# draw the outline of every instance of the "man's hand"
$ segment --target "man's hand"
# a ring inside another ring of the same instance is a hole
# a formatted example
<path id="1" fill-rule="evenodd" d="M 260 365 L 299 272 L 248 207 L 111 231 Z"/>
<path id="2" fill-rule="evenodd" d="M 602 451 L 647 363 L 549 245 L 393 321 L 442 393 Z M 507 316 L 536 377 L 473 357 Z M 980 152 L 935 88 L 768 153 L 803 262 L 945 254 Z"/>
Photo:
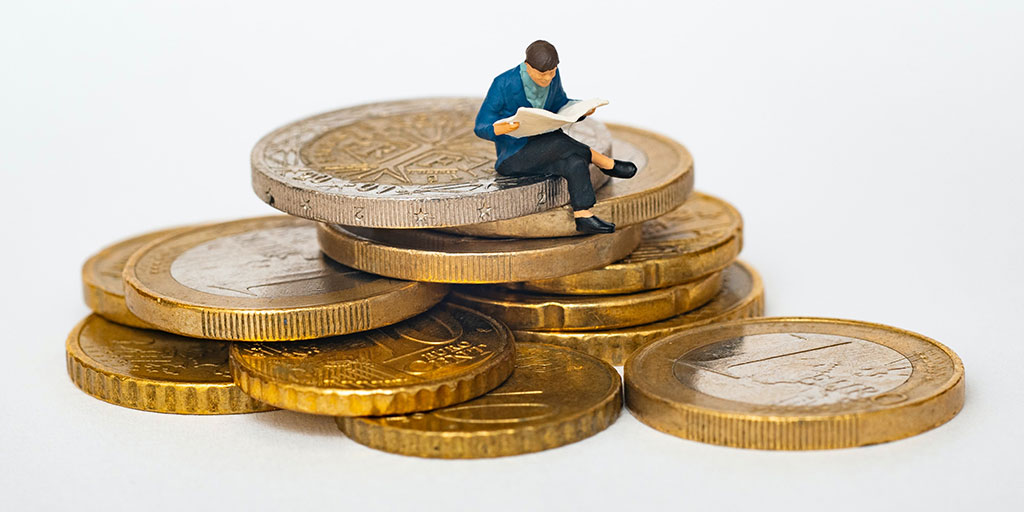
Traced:
<path id="1" fill-rule="evenodd" d="M 583 115 L 583 117 L 587 117 L 595 113 L 597 107 L 591 108 L 588 112 Z"/>
<path id="2" fill-rule="evenodd" d="M 498 123 L 493 125 L 494 129 L 494 132 L 496 136 L 504 135 L 518 129 L 520 123 L 516 122 L 508 122 L 504 123 Z"/>

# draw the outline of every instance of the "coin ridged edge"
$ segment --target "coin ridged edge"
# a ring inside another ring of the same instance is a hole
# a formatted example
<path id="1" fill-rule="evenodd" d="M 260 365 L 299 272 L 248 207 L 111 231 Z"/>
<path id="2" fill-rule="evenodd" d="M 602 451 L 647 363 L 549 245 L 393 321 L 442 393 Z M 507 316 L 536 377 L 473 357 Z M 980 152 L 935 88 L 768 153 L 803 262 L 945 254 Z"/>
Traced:
<path id="1" fill-rule="evenodd" d="M 673 152 L 679 155 L 681 163 L 689 159 L 688 164 L 679 177 L 628 197 L 618 196 L 598 201 L 591 209 L 595 215 L 611 219 L 620 228 L 636 225 L 663 215 L 682 205 L 693 190 L 694 182 L 694 161 L 688 150 L 681 144 L 661 134 L 626 125 L 606 123 L 615 138 L 615 131 L 625 131 L 658 140 L 670 147 Z M 550 210 L 561 210 L 565 212 L 565 223 L 557 226 L 551 231 L 535 231 L 531 234 L 513 226 L 506 227 L 504 223 L 515 223 L 516 219 L 501 219 L 484 223 L 472 224 L 444 229 L 450 232 L 473 236 L 496 238 L 535 238 L 580 236 L 575 230 L 572 218 L 571 211 L 563 205 Z M 528 215 L 543 215 L 549 210 L 545 210 Z"/>
<path id="2" fill-rule="evenodd" d="M 495 388 L 511 375 L 514 368 L 515 350 L 512 335 L 507 332 L 509 347 L 490 362 L 490 367 L 480 372 L 432 384 L 415 384 L 379 390 L 341 390 L 304 385 L 275 382 L 247 369 L 236 360 L 234 345 L 231 350 L 230 365 L 234 381 L 245 393 L 259 401 L 284 409 L 313 414 L 340 416 L 373 416 L 403 414 L 435 409 L 466 401 L 481 395 Z"/>
<path id="3" fill-rule="evenodd" d="M 714 273 L 689 282 L 668 287 L 621 295 L 564 296 L 550 294 L 536 295 L 530 292 L 511 292 L 519 295 L 510 297 L 495 296 L 485 291 L 481 293 L 471 289 L 453 290 L 448 300 L 465 305 L 496 318 L 517 331 L 584 331 L 625 328 L 661 321 L 693 310 L 707 303 L 719 292 L 723 279 L 721 273 Z M 580 299 L 594 301 L 590 303 L 581 303 Z M 521 300 L 530 300 L 525 305 Z"/>
<path id="4" fill-rule="evenodd" d="M 164 242 L 167 238 L 160 238 L 144 245 L 130 257 L 124 269 L 125 301 L 130 311 L 153 328 L 189 337 L 233 341 L 265 342 L 305 340 L 346 334 L 373 329 L 410 318 L 429 309 L 441 301 L 448 292 L 448 286 L 436 283 L 408 282 L 402 290 L 365 298 L 352 302 L 330 303 L 290 308 L 238 309 L 199 305 L 148 290 L 136 274 L 138 261 L 153 248 Z M 230 221 L 223 224 L 290 219 L 279 215 Z M 372 312 L 384 310 L 392 312 L 387 323 Z M 204 225 L 178 233 L 186 234 L 199 230 L 212 228 L 217 225 Z M 159 264 L 169 266 L 170 262 L 159 260 Z"/>
<path id="5" fill-rule="evenodd" d="M 708 194 L 697 193 L 720 202 L 741 221 L 732 234 L 713 245 L 691 252 L 633 262 L 616 262 L 603 267 L 561 277 L 502 285 L 511 289 L 524 290 L 535 292 L 572 295 L 601 295 L 633 293 L 672 286 L 700 278 L 728 267 L 739 255 L 742 250 L 743 240 L 742 216 L 730 203 Z M 616 280 L 606 275 L 627 272 L 639 278 L 634 279 L 609 287 L 606 283 Z M 601 288 L 586 283 L 602 283 Z M 629 272 L 629 267 L 635 267 L 637 271 Z"/>
<path id="6" fill-rule="evenodd" d="M 616 366 L 622 366 L 628 357 L 639 349 L 666 336 L 675 334 L 689 329 L 720 322 L 745 319 L 763 316 L 765 307 L 765 296 L 761 278 L 754 268 L 740 261 L 736 261 L 752 276 L 754 293 L 747 301 L 720 315 L 683 326 L 673 327 L 665 334 L 644 335 L 640 334 L 612 342 L 599 339 L 595 340 L 582 339 L 588 331 L 571 331 L 566 334 L 579 336 L 567 337 L 559 337 L 557 332 L 549 331 L 533 331 L 519 330 L 513 331 L 517 341 L 549 344 L 565 347 L 588 354 Z M 644 326 L 626 327 L 622 330 L 636 329 Z M 667 322 L 669 319 L 654 323 Z"/>
<path id="7" fill-rule="evenodd" d="M 477 253 L 452 253 L 400 248 L 379 244 L 349 232 L 339 233 L 335 226 L 321 223 L 318 228 L 318 237 L 322 250 L 326 255 L 344 265 L 374 274 L 422 282 L 464 284 L 483 284 L 521 281 L 551 277 L 567 271 L 563 267 L 554 272 L 546 265 L 525 265 L 521 260 L 539 251 L 525 251 L 521 254 L 511 253 L 484 259 Z M 639 245 L 642 234 L 638 226 L 631 226 L 610 234 L 592 235 L 586 242 L 572 243 L 551 248 L 547 257 L 564 262 L 578 261 L 569 257 L 574 251 L 586 249 L 604 256 L 601 263 L 582 265 L 576 264 L 576 268 L 570 268 L 567 272 L 579 272 L 623 258 Z M 587 242 L 591 247 L 579 247 Z"/>
<path id="8" fill-rule="evenodd" d="M 166 382 L 150 379 L 128 377 L 115 374 L 89 362 L 90 358 L 78 346 L 78 337 L 89 319 L 88 317 L 77 324 L 66 341 L 66 363 L 69 376 L 73 383 L 86 394 L 103 401 L 123 407 L 152 412 L 197 415 L 213 415 L 238 414 L 274 410 L 272 406 L 255 400 L 244 393 L 232 382 L 218 383 L 194 383 Z"/>
<path id="9" fill-rule="evenodd" d="M 338 426 L 346 436 L 363 445 L 379 450 L 402 455 L 430 458 L 460 459 L 501 457 L 538 452 L 577 442 L 592 436 L 608 428 L 619 417 L 622 407 L 622 385 L 616 371 L 615 378 L 618 382 L 612 395 L 593 408 L 578 413 L 570 418 L 547 425 L 534 426 L 518 430 L 510 429 L 485 433 L 435 432 L 424 432 L 368 425 L 357 418 L 336 418 Z"/>
<path id="10" fill-rule="evenodd" d="M 631 362 L 641 354 L 639 349 L 626 361 L 624 396 L 626 407 L 641 422 L 656 430 L 693 441 L 740 448 L 771 450 L 818 450 L 848 448 L 882 443 L 911 437 L 942 425 L 957 415 L 964 405 L 965 391 L 964 367 L 958 356 L 943 344 L 919 334 L 885 325 L 836 319 L 797 317 L 775 317 L 779 321 L 823 321 L 875 327 L 927 340 L 949 357 L 954 365 L 953 380 L 933 394 L 900 406 L 878 410 L 831 415 L 784 416 L 757 415 L 714 410 L 663 399 L 639 387 L 630 378 Z M 900 425 L 906 423 L 893 418 L 912 416 L 909 411 L 922 411 L 924 420 L 914 421 L 912 427 L 883 429 L 888 435 L 865 436 L 865 424 Z M 760 318 L 739 320 L 734 323 L 766 321 Z M 710 329 L 718 326 L 704 325 Z"/>
<path id="11" fill-rule="evenodd" d="M 549 179 L 515 187 L 511 194 L 507 188 L 475 195 L 469 198 L 456 196 L 426 199 L 409 199 L 339 196 L 296 186 L 268 169 L 263 159 L 267 146 L 302 123 L 309 123 L 338 114 L 339 110 L 320 114 L 281 126 L 263 137 L 257 142 L 250 154 L 252 188 L 258 197 L 269 205 L 291 215 L 323 222 L 392 229 L 449 227 L 479 223 L 482 215 L 476 208 L 464 208 L 467 202 L 489 206 L 488 220 L 502 220 L 544 211 L 554 204 L 560 206 L 569 203 L 568 185 L 563 179 Z M 440 100 L 480 103 L 481 98 L 455 98 L 437 97 L 374 103 L 350 107 L 340 110 L 361 109 Z M 302 171 L 308 181 L 331 179 L 330 175 L 308 166 L 303 166 Z M 591 165 L 592 184 L 604 184 L 603 173 Z M 431 217 L 442 216 L 441 220 L 419 221 L 424 212 Z M 308 138 L 313 140 L 329 132 L 331 128 Z M 301 148 L 295 148 L 295 158 L 300 159 Z"/>
<path id="12" fill-rule="evenodd" d="M 83 295 L 85 303 L 93 312 L 113 322 L 133 327 L 149 329 L 155 329 L 156 327 L 142 320 L 130 312 L 127 306 L 124 295 L 118 295 L 103 288 L 99 285 L 88 280 L 83 276 Z"/>

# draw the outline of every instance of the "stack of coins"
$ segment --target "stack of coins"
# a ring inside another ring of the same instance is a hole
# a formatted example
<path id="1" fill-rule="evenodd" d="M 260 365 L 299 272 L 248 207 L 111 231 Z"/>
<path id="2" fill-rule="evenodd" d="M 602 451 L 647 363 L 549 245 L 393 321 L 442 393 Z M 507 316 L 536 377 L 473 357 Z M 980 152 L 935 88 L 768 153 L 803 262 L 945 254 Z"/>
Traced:
<path id="1" fill-rule="evenodd" d="M 755 371 L 733 375 L 713 362 L 728 355 L 735 339 L 712 336 L 681 345 L 677 338 L 763 314 L 763 286 L 754 268 L 736 259 L 742 246 L 742 220 L 737 210 L 721 199 L 693 191 L 693 159 L 681 144 L 645 130 L 584 120 L 566 131 L 597 150 L 637 164 L 638 176 L 628 180 L 610 179 L 593 166 L 591 174 L 598 201 L 591 211 L 619 225 L 612 234 L 579 235 L 575 229 L 565 181 L 556 177 L 505 178 L 494 173 L 494 147 L 471 130 L 480 100 L 446 98 L 371 104 L 327 113 L 287 125 L 259 140 L 252 153 L 253 189 L 269 205 L 291 214 L 164 230 L 117 243 L 92 256 L 83 269 L 86 303 L 96 312 L 77 325 L 67 340 L 68 373 L 81 389 L 102 400 L 135 409 L 182 414 L 227 414 L 281 409 L 335 417 L 340 430 L 359 443 L 381 450 L 422 457 L 465 458 L 504 456 L 550 449 L 597 434 L 618 418 L 624 400 L 622 379 L 612 366 L 626 363 L 626 401 L 644 423 L 682 437 L 739 446 L 744 444 L 708 435 L 704 424 L 739 411 L 710 412 L 678 400 L 703 396 L 664 386 L 663 359 L 678 362 L 667 373 L 686 388 L 729 400 L 732 395 L 759 404 L 748 386 L 720 391 L 685 370 L 695 368 L 736 379 L 763 377 Z M 857 343 L 851 356 L 877 359 L 902 354 L 879 370 L 889 376 L 866 383 L 853 396 L 890 408 L 881 425 L 923 400 L 941 404 L 940 412 L 922 416 L 913 426 L 949 419 L 962 402 L 962 368 L 952 353 L 925 343 L 892 343 L 874 331 L 833 334 L 827 321 L 809 336 L 789 323 L 782 330 L 814 347 L 768 338 L 741 345 L 753 357 L 778 350 L 801 354 Z M 848 424 L 822 423 L 840 433 L 817 443 L 785 443 L 786 431 L 760 437 L 750 447 L 791 449 L 848 446 L 898 438 L 917 432 L 857 437 Z M 929 349 L 928 371 L 949 373 L 949 386 L 902 394 L 917 355 L 902 347 Z M 659 355 L 632 362 L 656 347 Z M 841 392 L 828 400 L 848 400 L 852 394 Z"/>

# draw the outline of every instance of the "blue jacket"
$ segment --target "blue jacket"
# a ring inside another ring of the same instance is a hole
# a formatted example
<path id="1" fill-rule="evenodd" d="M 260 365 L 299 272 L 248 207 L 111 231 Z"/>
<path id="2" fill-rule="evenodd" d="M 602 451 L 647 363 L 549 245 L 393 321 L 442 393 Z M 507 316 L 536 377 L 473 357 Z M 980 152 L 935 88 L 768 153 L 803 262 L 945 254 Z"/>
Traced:
<path id="1" fill-rule="evenodd" d="M 518 64 L 517 66 L 497 76 L 492 83 L 477 115 L 474 130 L 477 136 L 495 142 L 497 160 L 495 167 L 499 166 L 504 160 L 522 148 L 527 143 L 528 137 L 517 138 L 507 135 L 495 136 L 493 127 L 493 123 L 501 119 L 514 115 L 519 107 L 533 108 L 526 97 Z M 550 84 L 544 108 L 555 113 L 569 101 L 561 85 L 559 70 Z"/>

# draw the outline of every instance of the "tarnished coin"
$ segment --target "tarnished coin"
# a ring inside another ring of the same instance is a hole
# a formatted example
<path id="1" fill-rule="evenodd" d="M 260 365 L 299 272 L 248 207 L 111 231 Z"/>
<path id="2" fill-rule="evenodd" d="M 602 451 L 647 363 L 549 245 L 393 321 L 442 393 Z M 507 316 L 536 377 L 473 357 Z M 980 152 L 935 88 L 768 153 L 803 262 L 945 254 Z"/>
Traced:
<path id="1" fill-rule="evenodd" d="M 693 327 L 735 319 L 754 317 L 764 315 L 764 292 L 761 278 L 753 268 L 745 263 L 738 261 L 724 270 L 721 290 L 711 301 L 696 310 L 658 322 L 626 328 L 591 331 L 538 331 L 518 330 L 514 331 L 517 341 L 546 343 L 568 347 L 592 355 L 615 365 L 621 365 L 629 355 L 639 348 L 651 342 Z"/>
<path id="2" fill-rule="evenodd" d="M 171 228 L 141 235 L 114 244 L 103 249 L 88 259 L 83 266 L 82 273 L 84 298 L 86 305 L 96 313 L 108 319 L 121 324 L 144 328 L 156 328 L 133 315 L 126 306 L 122 273 L 128 258 L 137 250 L 150 242 L 186 228 Z"/>
<path id="3" fill-rule="evenodd" d="M 735 260 L 742 247 L 742 219 L 736 209 L 721 199 L 695 192 L 680 207 L 665 215 L 643 223 L 643 239 L 639 247 L 624 259 L 604 267 L 562 277 L 507 285 L 511 288 L 547 293 L 582 295 L 624 294 L 678 285 L 721 270 Z"/>
<path id="4" fill-rule="evenodd" d="M 369 418 L 337 418 L 338 427 L 355 441 L 376 449 L 406 455 L 437 458 L 478 458 L 506 456 L 542 451 L 578 441 L 602 431 L 617 419 L 621 410 L 621 387 L 619 374 L 607 363 L 569 349 L 539 344 L 518 344 L 515 371 L 500 387 L 478 398 L 446 408 L 410 415 Z"/>
<path id="5" fill-rule="evenodd" d="M 366 330 L 394 323 L 421 313 L 440 301 L 448 291 L 444 285 L 402 281 L 371 275 L 338 265 L 321 254 L 317 243 L 315 223 L 282 215 L 209 225 L 176 233 L 143 247 L 131 256 L 124 270 L 126 302 L 132 313 L 162 330 L 193 337 L 239 341 L 278 341 L 317 338 Z"/>
<path id="6" fill-rule="evenodd" d="M 512 282 L 560 276 L 598 267 L 625 257 L 641 242 L 640 226 L 627 227 L 613 233 L 560 239 L 489 239 L 464 236 L 431 230 L 394 230 L 321 224 L 319 231 L 320 246 L 326 255 L 343 264 L 374 274 L 417 281 L 472 284 Z"/>
<path id="7" fill-rule="evenodd" d="M 731 322 L 690 330 L 643 347 L 627 360 L 624 370 L 627 406 L 639 420 L 656 429 L 691 440 L 744 448 L 783 450 L 833 449 L 880 443 L 919 434 L 949 421 L 962 407 L 964 400 L 964 371 L 961 361 L 951 350 L 924 336 L 888 326 L 848 320 L 805 318 L 764 318 Z"/>
<path id="8" fill-rule="evenodd" d="M 620 328 L 650 323 L 672 317 L 694 309 L 710 301 L 720 290 L 722 283 L 722 273 L 715 273 L 690 282 L 670 287 L 632 294 L 593 296 L 546 295 L 513 291 L 491 286 L 465 286 L 454 289 L 448 299 L 492 316 L 515 330 L 558 331 L 572 331 Z"/>
<path id="9" fill-rule="evenodd" d="M 477 137 L 472 130 L 481 100 L 469 98 L 433 98 L 369 104 L 326 113 L 286 125 L 261 139 L 251 153 L 253 190 L 268 204 L 290 214 L 326 222 L 368 227 L 417 228 L 460 225 L 516 217 L 567 204 L 569 197 L 565 179 L 552 177 L 501 177 L 494 172 L 496 157 L 494 143 Z M 598 121 L 589 119 L 567 133 L 605 154 L 611 149 L 611 135 Z M 595 189 L 607 181 L 607 177 L 592 165 L 591 176 Z"/>
<path id="10" fill-rule="evenodd" d="M 613 151 L 615 158 L 634 162 L 638 168 L 636 176 L 627 180 L 613 179 L 597 192 L 597 202 L 591 210 L 598 216 L 621 227 L 634 225 L 667 214 L 682 204 L 693 188 L 693 159 L 685 147 L 666 137 L 640 129 L 618 125 L 609 125 L 614 140 Z M 483 237 L 537 238 L 577 236 L 571 208 L 566 206 L 520 217 L 449 228 L 445 231 Z"/>
<path id="11" fill-rule="evenodd" d="M 233 414 L 270 410 L 274 408 L 252 399 L 234 384 L 230 374 L 228 359 L 228 343 L 191 339 L 157 331 L 140 329 L 117 324 L 96 315 L 90 315 L 76 326 L 66 341 L 67 370 L 73 382 L 89 395 L 120 406 L 156 412 L 186 414 Z"/>
<path id="12" fill-rule="evenodd" d="M 256 399 L 283 408 L 307 413 L 340 416 L 356 416 L 402 414 L 434 409 L 465 401 L 492 390 L 508 377 L 514 366 L 514 341 L 507 327 L 489 317 L 458 305 L 442 304 L 418 316 L 394 325 L 361 333 L 319 340 L 271 344 L 233 344 L 230 355 L 232 375 L 241 388 Z"/>

